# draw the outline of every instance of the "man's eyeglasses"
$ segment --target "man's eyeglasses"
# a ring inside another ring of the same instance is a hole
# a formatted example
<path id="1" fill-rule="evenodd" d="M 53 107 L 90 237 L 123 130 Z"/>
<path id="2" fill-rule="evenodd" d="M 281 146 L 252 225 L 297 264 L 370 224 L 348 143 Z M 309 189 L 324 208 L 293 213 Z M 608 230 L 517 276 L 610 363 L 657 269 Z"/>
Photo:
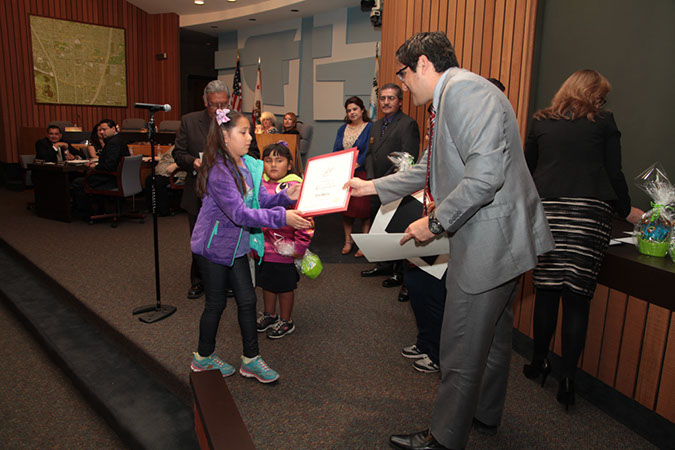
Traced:
<path id="1" fill-rule="evenodd" d="M 229 104 L 230 103 L 219 103 L 211 104 L 213 103 L 208 103 L 207 106 L 211 109 L 224 109 L 228 108 Z"/>
<path id="2" fill-rule="evenodd" d="M 379 97 L 379 100 L 384 102 L 384 101 L 388 100 L 390 101 L 394 101 L 397 97 L 398 96 L 391 95 L 387 96 L 383 95 Z"/>
<path id="3" fill-rule="evenodd" d="M 404 82 L 404 76 L 403 72 L 410 67 L 407 65 L 405 65 L 405 66 L 396 72 L 396 76 L 403 82 Z"/>

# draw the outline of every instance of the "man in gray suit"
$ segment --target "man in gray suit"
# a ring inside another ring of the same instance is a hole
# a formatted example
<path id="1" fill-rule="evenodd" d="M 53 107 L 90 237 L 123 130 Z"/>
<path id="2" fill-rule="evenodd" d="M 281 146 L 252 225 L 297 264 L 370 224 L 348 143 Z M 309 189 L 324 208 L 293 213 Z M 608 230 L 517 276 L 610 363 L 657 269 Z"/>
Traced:
<path id="1" fill-rule="evenodd" d="M 201 201 L 195 191 L 196 177 L 196 172 L 201 165 L 199 153 L 204 151 L 206 140 L 212 120 L 215 115 L 217 109 L 228 108 L 229 102 L 229 92 L 227 87 L 221 80 L 213 80 L 205 87 L 203 97 L 205 109 L 187 114 L 182 117 L 180 126 L 176 136 L 173 154 L 175 161 L 181 169 L 187 172 L 183 195 L 181 201 L 181 206 L 188 214 L 189 228 L 191 236 L 201 205 Z M 190 274 L 191 286 L 188 292 L 188 298 L 194 299 L 200 297 L 203 293 L 201 274 L 193 253 Z"/>
<path id="2" fill-rule="evenodd" d="M 423 243 L 444 232 L 450 237 L 450 260 L 446 279 L 447 294 L 440 345 L 441 382 L 438 391 L 430 429 L 407 435 L 392 435 L 389 442 L 395 447 L 404 449 L 461 448 L 465 446 L 472 425 L 480 432 L 494 435 L 501 420 L 505 397 L 511 349 L 512 303 L 517 291 L 519 276 L 536 265 L 538 255 L 553 249 L 554 243 L 535 187 L 526 165 L 515 115 L 509 101 L 496 87 L 480 76 L 459 68 L 453 47 L 442 31 L 414 35 L 400 47 L 396 54 L 400 68 L 397 74 L 412 94 L 414 104 L 420 106 L 432 100 L 436 114 L 431 136 L 431 147 L 419 163 L 409 170 L 372 181 L 352 179 L 348 184 L 354 188 L 353 195 L 378 195 L 384 203 L 424 188 L 427 199 L 435 201 L 436 209 L 428 215 L 410 224 L 401 243 L 413 239 Z"/>

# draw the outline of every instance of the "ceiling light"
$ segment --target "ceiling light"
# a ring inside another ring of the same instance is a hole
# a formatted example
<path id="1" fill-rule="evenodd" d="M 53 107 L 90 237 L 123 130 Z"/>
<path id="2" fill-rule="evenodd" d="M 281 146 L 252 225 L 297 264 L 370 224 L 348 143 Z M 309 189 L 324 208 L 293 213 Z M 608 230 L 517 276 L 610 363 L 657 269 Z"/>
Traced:
<path id="1" fill-rule="evenodd" d="M 204 0 L 194 0 L 194 4 L 199 5 L 204 5 Z"/>
<path id="2" fill-rule="evenodd" d="M 226 0 L 229 2 L 236 2 L 236 0 Z"/>

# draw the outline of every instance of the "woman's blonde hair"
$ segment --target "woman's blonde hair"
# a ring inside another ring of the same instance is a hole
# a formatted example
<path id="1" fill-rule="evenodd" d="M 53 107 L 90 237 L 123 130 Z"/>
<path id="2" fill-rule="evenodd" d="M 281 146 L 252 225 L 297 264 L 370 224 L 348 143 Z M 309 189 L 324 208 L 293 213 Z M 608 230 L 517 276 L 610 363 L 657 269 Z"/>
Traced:
<path id="1" fill-rule="evenodd" d="M 602 111 L 606 96 L 611 90 L 611 85 L 607 79 L 597 71 L 589 69 L 584 69 L 575 72 L 565 81 L 554 96 L 550 106 L 534 113 L 534 119 L 557 119 L 574 120 L 584 116 L 593 122 L 596 115 Z"/>
<path id="2" fill-rule="evenodd" d="M 272 127 L 276 127 L 276 123 L 275 116 L 274 114 L 268 111 L 264 111 L 266 112 L 262 112 L 261 117 L 261 122 L 266 119 L 270 119 L 272 123 Z"/>

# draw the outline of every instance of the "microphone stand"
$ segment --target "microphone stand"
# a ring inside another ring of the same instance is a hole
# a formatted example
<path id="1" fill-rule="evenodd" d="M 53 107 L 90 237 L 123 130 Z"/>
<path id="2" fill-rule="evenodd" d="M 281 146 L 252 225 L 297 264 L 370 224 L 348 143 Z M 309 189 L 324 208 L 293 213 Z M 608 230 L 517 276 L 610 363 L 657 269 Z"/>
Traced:
<path id="1" fill-rule="evenodd" d="M 160 288 L 159 265 L 158 234 L 156 198 L 155 145 L 154 139 L 155 131 L 154 115 L 155 111 L 150 110 L 150 119 L 148 123 L 148 138 L 151 145 L 152 174 L 151 181 L 152 203 L 153 229 L 154 253 L 155 277 L 156 304 L 143 306 L 136 308 L 132 311 L 132 315 L 139 315 L 139 321 L 146 323 L 153 323 L 164 319 L 176 312 L 176 307 L 168 305 L 161 305 L 161 299 Z"/>

